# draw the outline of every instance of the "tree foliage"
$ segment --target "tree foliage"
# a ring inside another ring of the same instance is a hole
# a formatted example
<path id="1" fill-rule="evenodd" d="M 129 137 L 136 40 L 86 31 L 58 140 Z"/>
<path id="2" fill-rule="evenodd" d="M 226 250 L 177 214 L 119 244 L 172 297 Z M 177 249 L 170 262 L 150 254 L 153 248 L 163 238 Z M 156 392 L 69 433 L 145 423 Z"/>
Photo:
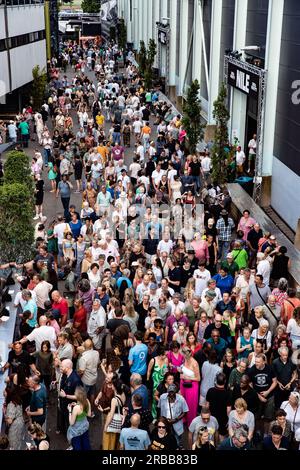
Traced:
<path id="1" fill-rule="evenodd" d="M 43 104 L 45 96 L 47 84 L 47 74 L 45 70 L 45 69 L 40 70 L 40 68 L 38 65 L 33 68 L 32 72 L 33 80 L 31 95 L 32 95 L 32 102 L 33 110 L 38 112 Z"/>
<path id="2" fill-rule="evenodd" d="M 144 77 L 147 65 L 147 50 L 145 44 L 145 43 L 142 39 L 140 42 L 139 59 L 138 64 L 139 62 L 139 70 L 142 76 Z"/>
<path id="3" fill-rule="evenodd" d="M 16 261 L 20 263 L 28 261 L 33 257 L 34 230 L 32 222 L 33 205 L 30 190 L 24 185 L 17 182 L 12 184 L 5 184 L 0 187 L 0 224 L 1 228 L 0 247 L 0 254 L 2 262 Z"/>
<path id="4" fill-rule="evenodd" d="M 124 19 L 120 19 L 118 26 L 118 45 L 120 49 L 124 50 L 126 49 L 127 41 L 127 28 Z"/>
<path id="5" fill-rule="evenodd" d="M 29 160 L 29 156 L 22 151 L 12 151 L 8 153 L 7 158 L 4 165 L 4 184 L 20 183 L 25 185 L 32 194 L 33 191 L 33 181 L 31 175 Z"/>
<path id="6" fill-rule="evenodd" d="M 224 183 L 226 179 L 227 167 L 227 161 L 229 156 L 228 149 L 228 143 L 229 139 L 228 132 L 228 123 L 230 116 L 227 105 L 227 89 L 225 83 L 222 83 L 218 96 L 213 105 L 213 117 L 216 122 L 216 128 L 213 148 L 211 149 L 212 159 L 212 168 L 213 166 L 212 177 L 213 181 L 220 183 Z"/>
<path id="7" fill-rule="evenodd" d="M 81 6 L 82 9 L 84 13 L 99 13 L 101 9 L 101 0 L 83 0 Z"/>
<path id="8" fill-rule="evenodd" d="M 157 53 L 157 47 L 155 41 L 152 39 L 150 39 L 148 45 L 148 50 L 146 47 L 144 41 L 140 41 L 139 62 L 139 68 L 141 76 L 143 77 L 146 90 L 151 89 L 153 82 L 153 68 L 155 57 Z"/>
<path id="9" fill-rule="evenodd" d="M 187 93 L 187 97 L 186 101 L 183 106 L 183 114 L 182 123 L 185 130 L 187 134 L 187 142 L 190 153 L 195 153 L 197 145 L 204 137 L 204 131 L 205 125 L 201 121 L 201 109 L 200 90 L 200 86 L 198 80 L 194 80 L 189 88 Z"/>

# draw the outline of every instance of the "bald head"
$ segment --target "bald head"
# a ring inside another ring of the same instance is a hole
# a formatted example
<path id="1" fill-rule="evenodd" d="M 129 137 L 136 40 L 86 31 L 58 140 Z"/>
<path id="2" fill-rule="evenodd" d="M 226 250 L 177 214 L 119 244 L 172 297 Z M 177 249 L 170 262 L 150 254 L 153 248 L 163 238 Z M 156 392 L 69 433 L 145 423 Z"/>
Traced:
<path id="1" fill-rule="evenodd" d="M 84 343 L 84 346 L 85 350 L 92 350 L 93 348 L 93 343 L 91 339 L 87 339 Z"/>
<path id="2" fill-rule="evenodd" d="M 64 359 L 61 364 L 61 368 L 62 372 L 67 374 L 68 372 L 73 370 L 73 364 L 71 360 L 69 359 Z"/>
<path id="3" fill-rule="evenodd" d="M 133 428 L 134 427 L 138 428 L 140 424 L 140 415 L 136 413 L 137 414 L 133 414 L 131 418 L 130 417 L 130 421 Z"/>
<path id="4" fill-rule="evenodd" d="M 48 320 L 46 316 L 42 315 L 39 320 L 39 324 L 40 326 L 44 326 L 46 325 Z"/>

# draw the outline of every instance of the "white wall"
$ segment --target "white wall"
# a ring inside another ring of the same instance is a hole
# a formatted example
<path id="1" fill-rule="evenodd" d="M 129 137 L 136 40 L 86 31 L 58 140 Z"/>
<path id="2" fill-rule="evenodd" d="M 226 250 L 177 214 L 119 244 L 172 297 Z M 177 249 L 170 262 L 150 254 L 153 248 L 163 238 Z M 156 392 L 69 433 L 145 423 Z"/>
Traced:
<path id="1" fill-rule="evenodd" d="M 4 96 L 9 90 L 7 89 L 9 85 L 9 75 L 8 68 L 7 53 L 7 51 L 0 52 L 0 96 Z"/>
<path id="2" fill-rule="evenodd" d="M 2 7 L 0 7 L 0 39 L 2 39 L 6 37 L 5 29 L 5 25 L 4 8 Z"/>
<path id="3" fill-rule="evenodd" d="M 300 186 L 300 177 L 290 170 L 290 169 L 274 156 L 273 158 L 272 181 L 271 205 L 274 209 L 293 230 L 296 231 L 299 217 L 300 219 L 300 193 L 298 189 Z"/>
<path id="4" fill-rule="evenodd" d="M 32 81 L 32 70 L 34 66 L 39 65 L 41 69 L 45 67 L 47 62 L 46 55 L 46 41 L 44 40 L 20 47 L 11 50 L 11 60 L 12 82 L 12 88 L 13 90 L 22 86 Z"/>
<path id="5" fill-rule="evenodd" d="M 33 5 L 29 6 L 12 7 L 8 8 L 8 28 L 9 36 L 11 37 L 45 29 L 44 5 Z"/>

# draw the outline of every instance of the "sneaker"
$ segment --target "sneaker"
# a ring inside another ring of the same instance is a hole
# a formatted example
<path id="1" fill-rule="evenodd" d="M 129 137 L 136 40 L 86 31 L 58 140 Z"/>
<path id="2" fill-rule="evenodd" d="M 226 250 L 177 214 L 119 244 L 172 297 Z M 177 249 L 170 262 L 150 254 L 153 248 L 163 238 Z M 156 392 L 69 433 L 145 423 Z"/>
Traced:
<path id="1" fill-rule="evenodd" d="M 40 218 L 39 215 L 35 215 L 37 216 L 33 217 L 33 220 L 38 220 Z"/>
<path id="2" fill-rule="evenodd" d="M 70 446 L 65 450 L 73 450 L 73 448 L 74 447 Z"/>

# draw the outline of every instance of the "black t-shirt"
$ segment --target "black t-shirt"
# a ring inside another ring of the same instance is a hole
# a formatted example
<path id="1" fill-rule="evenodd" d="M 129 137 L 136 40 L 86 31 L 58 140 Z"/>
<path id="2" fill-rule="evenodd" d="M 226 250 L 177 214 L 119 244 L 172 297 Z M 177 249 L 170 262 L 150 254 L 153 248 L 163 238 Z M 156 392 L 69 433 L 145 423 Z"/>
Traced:
<path id="1" fill-rule="evenodd" d="M 296 368 L 296 367 L 295 363 L 294 365 L 291 359 L 288 359 L 287 363 L 285 365 L 280 358 L 278 358 L 273 361 L 272 365 L 272 369 L 279 382 L 284 385 L 287 385 L 290 381 L 292 377 L 293 373 Z"/>
<path id="2" fill-rule="evenodd" d="M 36 264 L 39 261 L 45 261 L 43 262 L 48 264 L 47 265 L 48 270 L 52 269 L 54 266 L 54 258 L 52 254 L 50 253 L 48 253 L 46 257 L 43 256 L 39 254 L 36 256 L 34 260 Z"/>
<path id="3" fill-rule="evenodd" d="M 263 233 L 261 229 L 257 232 L 253 229 L 251 229 L 248 234 L 247 239 L 250 243 L 252 247 L 256 250 L 258 250 L 258 245 L 259 239 L 263 237 Z"/>
<path id="4" fill-rule="evenodd" d="M 10 363 L 11 373 L 16 373 L 19 365 L 22 364 L 26 366 L 26 375 L 29 376 L 30 374 L 30 368 L 29 366 L 35 362 L 33 357 L 26 351 L 22 351 L 22 353 L 18 355 L 16 354 L 14 350 L 9 351 L 8 360 L 9 365 Z"/>
<path id="5" fill-rule="evenodd" d="M 172 451 L 177 449 L 177 444 L 176 439 L 173 434 L 170 433 L 166 435 L 166 436 L 162 438 L 158 436 L 158 433 L 156 429 L 151 433 L 151 444 L 149 448 L 149 450 L 156 451 L 163 451 L 170 450 Z"/>
<path id="6" fill-rule="evenodd" d="M 130 327 L 129 323 L 121 318 L 113 318 L 115 319 L 110 319 L 107 323 L 107 327 L 109 330 L 111 334 L 116 330 L 116 328 L 122 325 L 125 325 L 129 327 L 129 331 L 131 330 Z"/>
<path id="7" fill-rule="evenodd" d="M 74 395 L 76 387 L 78 386 L 82 386 L 82 382 L 79 376 L 76 371 L 73 371 L 68 377 L 64 374 L 63 373 L 60 386 L 60 390 L 64 390 L 67 396 L 68 395 Z M 65 410 L 67 409 L 67 405 L 75 400 L 71 400 L 66 398 L 60 397 L 60 399 L 61 407 Z"/>
<path id="8" fill-rule="evenodd" d="M 185 270 L 182 266 L 180 269 L 180 287 L 181 287 L 185 288 L 189 279 L 193 277 L 194 270 L 191 266 L 188 270 Z"/>
<path id="9" fill-rule="evenodd" d="M 148 309 L 146 309 L 144 308 L 142 303 L 141 303 L 137 305 L 136 310 L 139 316 L 138 320 L 137 327 L 139 331 L 144 332 L 145 330 L 145 319 L 147 318 L 148 314 Z"/>
<path id="10" fill-rule="evenodd" d="M 150 110 L 148 108 L 144 108 L 142 111 L 142 117 L 143 121 L 149 121 L 150 115 Z"/>
<path id="11" fill-rule="evenodd" d="M 252 412 L 253 413 L 255 413 L 258 407 L 259 401 L 257 394 L 250 386 L 249 389 L 246 393 L 242 394 L 241 389 L 239 384 L 236 384 L 233 389 L 231 399 L 232 397 L 232 406 L 233 408 L 235 402 L 238 398 L 242 398 L 246 401 L 248 410 Z"/>
<path id="12" fill-rule="evenodd" d="M 200 174 L 200 163 L 198 162 L 191 162 L 189 165 L 189 166 L 191 169 L 191 175 L 194 176 L 199 176 Z"/>
<path id="13" fill-rule="evenodd" d="M 219 431 L 222 436 L 228 433 L 226 428 L 228 421 L 227 410 L 227 406 L 231 406 L 230 393 L 229 391 L 215 387 L 209 389 L 206 396 L 206 400 L 209 404 L 211 415 L 215 417 L 219 424 Z"/>
<path id="14" fill-rule="evenodd" d="M 205 361 L 207 361 L 208 358 L 206 354 L 201 350 L 200 350 L 196 352 L 193 357 L 197 362 L 199 366 L 199 369 L 201 372 L 202 368 L 202 367 Z"/>
<path id="15" fill-rule="evenodd" d="M 169 269 L 168 274 L 170 281 L 179 281 L 181 280 L 181 276 L 180 269 L 175 267 L 173 270 Z M 180 292 L 180 285 L 177 285 L 170 283 L 170 287 L 173 288 L 175 292 Z"/>
<path id="16" fill-rule="evenodd" d="M 206 327 L 204 334 L 204 339 L 209 339 L 213 330 L 216 329 L 220 332 L 220 337 L 227 341 L 230 336 L 230 332 L 228 327 L 226 326 L 228 325 L 221 324 L 221 328 L 217 328 L 214 322 Z"/>
<path id="17" fill-rule="evenodd" d="M 274 372 L 269 365 L 266 364 L 264 368 L 264 369 L 261 370 L 257 369 L 255 365 L 250 368 L 248 374 L 250 379 L 253 384 L 253 389 L 258 393 L 265 391 L 269 389 L 275 376 Z M 268 396 L 268 399 L 273 393 L 272 391 Z"/>

